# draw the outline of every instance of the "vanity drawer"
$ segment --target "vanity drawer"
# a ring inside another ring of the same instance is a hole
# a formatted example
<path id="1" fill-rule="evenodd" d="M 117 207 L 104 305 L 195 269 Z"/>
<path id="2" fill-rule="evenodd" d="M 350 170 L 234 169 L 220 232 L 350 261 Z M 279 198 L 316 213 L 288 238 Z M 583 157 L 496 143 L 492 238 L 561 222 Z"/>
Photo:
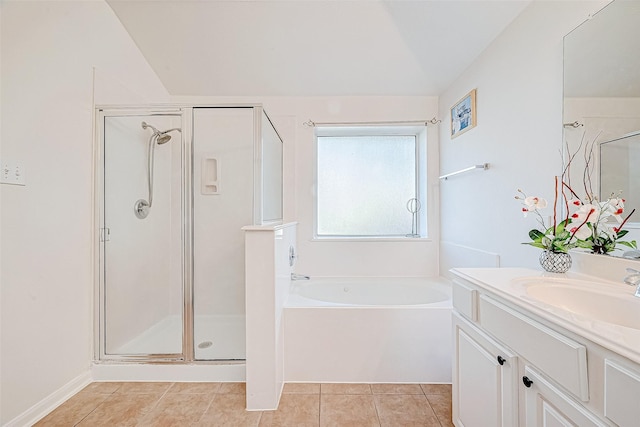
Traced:
<path id="1" fill-rule="evenodd" d="M 543 372 L 550 378 L 583 401 L 589 401 L 587 369 L 586 347 L 500 303 L 482 294 L 479 299 L 478 318 L 482 327 L 500 341 L 507 343 L 509 347 Z"/>
<path id="2" fill-rule="evenodd" d="M 636 426 L 640 417 L 640 407 L 638 404 L 638 398 L 640 395 L 640 372 L 628 369 L 611 360 L 605 360 L 605 383 L 604 406 L 604 413 L 605 417 L 620 426 Z"/>
<path id="3" fill-rule="evenodd" d="M 477 321 L 477 309 L 478 291 L 467 285 L 460 280 L 454 279 L 452 287 L 452 294 L 453 306 L 458 312 L 474 322 Z"/>

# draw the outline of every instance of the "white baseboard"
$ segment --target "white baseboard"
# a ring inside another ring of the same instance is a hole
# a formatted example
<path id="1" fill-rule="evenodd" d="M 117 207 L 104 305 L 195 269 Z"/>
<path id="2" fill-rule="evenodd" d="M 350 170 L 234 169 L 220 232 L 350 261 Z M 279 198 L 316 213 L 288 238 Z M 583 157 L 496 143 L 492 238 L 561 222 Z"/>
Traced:
<path id="1" fill-rule="evenodd" d="M 92 373 L 88 370 L 86 371 L 46 397 L 18 416 L 3 426 L 6 427 L 24 427 L 31 426 L 41 419 L 90 383 L 92 382 Z"/>

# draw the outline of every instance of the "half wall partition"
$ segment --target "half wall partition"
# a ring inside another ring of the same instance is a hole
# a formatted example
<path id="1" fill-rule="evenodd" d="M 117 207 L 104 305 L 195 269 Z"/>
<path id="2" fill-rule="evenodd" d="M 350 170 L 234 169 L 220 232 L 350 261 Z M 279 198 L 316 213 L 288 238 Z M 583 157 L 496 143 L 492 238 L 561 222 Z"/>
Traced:
<path id="1" fill-rule="evenodd" d="M 97 280 L 95 361 L 178 362 L 245 360 L 245 298 L 243 226 L 278 222 L 282 220 L 282 141 L 261 106 L 176 106 L 156 108 L 130 108 L 98 107 L 97 112 L 96 188 L 97 202 Z"/>

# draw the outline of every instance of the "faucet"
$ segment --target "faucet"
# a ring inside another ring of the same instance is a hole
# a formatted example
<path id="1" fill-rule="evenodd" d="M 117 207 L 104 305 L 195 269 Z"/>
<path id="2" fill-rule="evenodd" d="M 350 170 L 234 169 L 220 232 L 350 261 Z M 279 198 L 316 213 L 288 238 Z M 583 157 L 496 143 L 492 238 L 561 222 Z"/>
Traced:
<path id="1" fill-rule="evenodd" d="M 310 276 L 302 275 L 294 273 L 291 273 L 291 279 L 292 281 L 301 280 L 310 280 Z M 640 272 L 639 275 L 640 277 Z"/>
<path id="2" fill-rule="evenodd" d="M 637 270 L 632 268 L 627 268 L 626 270 L 628 274 L 624 279 L 624 283 L 625 283 L 632 286 L 637 286 L 635 293 L 635 297 L 640 297 L 640 271 Z"/>

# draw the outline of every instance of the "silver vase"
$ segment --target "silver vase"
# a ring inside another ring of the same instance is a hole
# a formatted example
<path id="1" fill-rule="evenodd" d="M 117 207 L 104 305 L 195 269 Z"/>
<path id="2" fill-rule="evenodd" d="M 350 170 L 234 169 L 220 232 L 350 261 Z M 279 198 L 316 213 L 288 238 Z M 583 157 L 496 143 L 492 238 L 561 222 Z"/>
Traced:
<path id="1" fill-rule="evenodd" d="M 539 260 L 540 264 L 544 270 L 554 273 L 563 273 L 567 272 L 570 268 L 572 264 L 571 256 L 567 253 L 554 252 L 546 250 L 541 253 Z"/>

